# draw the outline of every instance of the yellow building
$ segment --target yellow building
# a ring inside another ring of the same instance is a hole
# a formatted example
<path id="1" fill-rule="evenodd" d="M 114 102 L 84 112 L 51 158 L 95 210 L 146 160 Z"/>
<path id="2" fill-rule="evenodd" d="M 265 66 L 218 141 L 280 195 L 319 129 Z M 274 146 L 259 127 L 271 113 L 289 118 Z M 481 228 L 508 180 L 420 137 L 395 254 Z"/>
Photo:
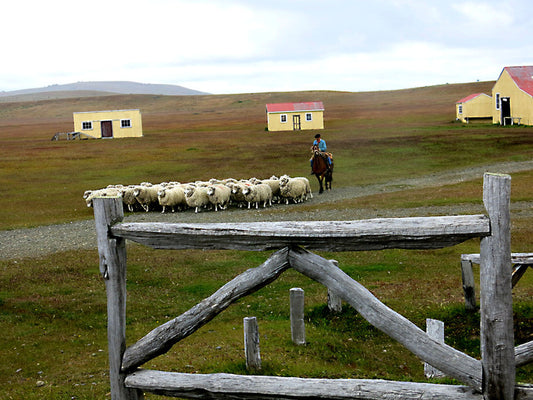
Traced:
<path id="1" fill-rule="evenodd" d="M 266 105 L 267 121 L 268 131 L 294 131 L 316 129 L 324 129 L 323 113 L 324 107 L 322 102 L 301 102 L 299 103 L 275 103 Z"/>
<path id="2" fill-rule="evenodd" d="M 505 67 L 502 71 L 492 90 L 493 105 L 492 108 L 492 115 L 493 123 L 504 125 L 518 124 L 533 125 L 533 66 L 516 66 L 512 67 Z"/>
<path id="3" fill-rule="evenodd" d="M 143 137 L 142 124 L 142 120 L 140 110 L 136 109 L 129 110 L 98 111 L 84 112 L 73 112 L 74 130 L 96 138 L 114 138 L 139 137 Z"/>
<path id="4" fill-rule="evenodd" d="M 484 93 L 475 93 L 477 94 L 472 94 L 456 102 L 456 119 L 468 123 L 474 119 L 492 119 L 492 98 Z"/>

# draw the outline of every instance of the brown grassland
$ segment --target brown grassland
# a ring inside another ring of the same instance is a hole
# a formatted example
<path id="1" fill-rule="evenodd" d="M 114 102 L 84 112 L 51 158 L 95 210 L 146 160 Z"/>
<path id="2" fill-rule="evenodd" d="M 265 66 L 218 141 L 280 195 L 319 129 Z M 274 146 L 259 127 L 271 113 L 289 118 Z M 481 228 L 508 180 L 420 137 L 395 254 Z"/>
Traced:
<path id="1" fill-rule="evenodd" d="M 456 85 L 443 85 L 405 90 L 360 93 L 323 91 L 192 96 L 120 95 L 0 103 L 0 230 L 8 230 L 93 219 L 82 198 L 83 191 L 120 183 L 160 182 L 170 180 L 187 181 L 214 178 L 309 174 L 309 147 L 315 132 L 266 132 L 265 103 L 323 100 L 326 128 L 322 133 L 335 157 L 334 188 L 363 188 L 373 184 L 504 162 L 533 160 L 533 127 L 501 127 L 486 123 L 461 124 L 455 121 L 455 101 L 473 92 L 490 93 L 493 81 Z M 109 398 L 104 285 L 98 275 L 97 250 L 70 251 L 66 243 L 64 252 L 42 255 L 37 248 L 34 257 L 0 260 L 0 319 L 2 327 L 0 377 L 3 399 L 78 399 Z M 167 354 L 150 362 L 144 367 L 176 371 L 246 373 L 243 360 L 242 317 L 257 315 L 261 334 L 262 373 L 283 376 L 369 378 L 426 381 L 420 361 L 364 321 L 351 309 L 332 317 L 324 307 L 324 288 L 290 270 L 278 280 L 239 302 Z M 479 358 L 479 314 L 464 312 L 458 254 L 479 252 L 479 241 L 469 241 L 453 248 L 431 251 L 400 251 L 329 253 L 320 255 L 337 259 L 342 269 L 372 291 L 377 297 L 424 329 L 426 316 L 446 321 L 446 343 Z M 237 274 L 268 259 L 268 252 L 153 251 L 131 243 L 128 247 L 128 343 L 134 341 L 164 321 L 190 308 Z M 303 204 L 298 209 L 311 211 L 320 219 L 320 210 L 362 208 L 408 210 L 417 207 L 482 203 L 482 176 L 475 179 L 431 189 L 417 188 L 316 204 Z M 68 141 L 50 141 L 55 132 L 71 132 L 73 111 L 141 108 L 145 137 L 138 139 Z M 533 220 L 531 214 L 533 169 L 512 175 L 512 202 L 528 208 L 513 214 L 512 251 L 532 252 Z M 516 344 L 533 340 L 533 273 L 528 272 L 514 290 Z M 288 333 L 287 293 L 295 285 L 306 290 L 307 346 L 292 346 Z M 517 369 L 517 381 L 533 383 L 533 369 L 531 365 Z"/>

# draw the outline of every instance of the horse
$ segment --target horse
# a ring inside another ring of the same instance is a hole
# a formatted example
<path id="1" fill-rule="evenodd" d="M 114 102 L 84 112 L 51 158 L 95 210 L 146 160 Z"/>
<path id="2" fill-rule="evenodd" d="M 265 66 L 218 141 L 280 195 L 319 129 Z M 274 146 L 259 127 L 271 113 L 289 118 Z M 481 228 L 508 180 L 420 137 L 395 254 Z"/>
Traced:
<path id="1" fill-rule="evenodd" d="M 331 190 L 331 186 L 333 170 L 333 161 L 330 166 L 328 163 L 327 156 L 323 153 L 316 149 L 314 149 L 313 156 L 312 173 L 316 176 L 320 186 L 319 194 L 324 193 L 324 186 L 326 190 Z M 323 186 L 323 181 L 325 183 Z"/>

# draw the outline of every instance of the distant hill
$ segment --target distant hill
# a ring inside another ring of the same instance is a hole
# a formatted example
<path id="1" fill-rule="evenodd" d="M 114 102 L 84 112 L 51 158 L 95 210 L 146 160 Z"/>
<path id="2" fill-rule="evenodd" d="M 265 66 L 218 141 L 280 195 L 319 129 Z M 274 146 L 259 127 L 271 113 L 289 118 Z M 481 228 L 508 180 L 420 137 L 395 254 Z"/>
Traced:
<path id="1" fill-rule="evenodd" d="M 207 93 L 186 88 L 178 85 L 156 84 L 149 84 L 127 81 L 94 81 L 90 82 L 80 82 L 61 85 L 57 84 L 39 88 L 34 88 L 12 91 L 4 91 L 0 92 L 0 101 L 31 101 L 43 99 L 96 96 L 101 95 L 124 94 L 142 94 L 165 95 L 202 95 Z"/>

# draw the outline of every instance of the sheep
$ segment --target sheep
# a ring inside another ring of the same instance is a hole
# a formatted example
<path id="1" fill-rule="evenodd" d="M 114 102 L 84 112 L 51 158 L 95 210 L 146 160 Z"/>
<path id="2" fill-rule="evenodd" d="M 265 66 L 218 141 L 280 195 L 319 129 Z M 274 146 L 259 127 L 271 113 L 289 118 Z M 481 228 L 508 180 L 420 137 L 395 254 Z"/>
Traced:
<path id="1" fill-rule="evenodd" d="M 139 204 L 134 194 L 134 191 L 136 186 L 135 185 L 131 185 L 121 189 L 121 190 L 124 207 L 125 205 L 130 212 L 136 211 L 135 210 L 136 206 L 139 205 Z"/>
<path id="2" fill-rule="evenodd" d="M 135 187 L 133 192 L 135 197 L 144 210 L 147 212 L 149 211 L 151 206 L 158 204 L 158 191 L 161 187 L 157 185 L 140 185 Z"/>
<path id="3" fill-rule="evenodd" d="M 207 187 L 207 194 L 211 203 L 215 206 L 215 211 L 218 211 L 218 206 L 223 210 L 227 208 L 231 198 L 231 190 L 228 186 L 221 184 L 214 184 Z"/>
<path id="4" fill-rule="evenodd" d="M 179 185 L 172 186 L 168 185 L 170 186 L 160 188 L 158 191 L 158 201 L 162 208 L 162 213 L 165 213 L 166 207 L 170 207 L 173 213 L 176 206 L 180 210 L 187 207 L 187 203 L 185 197 L 185 192 L 183 186 Z"/>
<path id="5" fill-rule="evenodd" d="M 252 185 L 248 182 L 239 181 L 239 182 L 232 183 L 228 184 L 231 190 L 231 199 L 232 203 L 234 203 L 239 207 L 243 207 L 247 202 L 243 194 L 243 189 L 246 187 Z"/>
<path id="6" fill-rule="evenodd" d="M 91 207 L 93 206 L 92 202 L 95 197 L 114 197 L 121 196 L 121 193 L 119 189 L 111 187 L 112 188 L 106 188 L 94 190 L 86 190 L 83 195 L 83 198 L 86 202 L 87 207 Z"/>
<path id="7" fill-rule="evenodd" d="M 286 175 L 285 175 L 280 178 L 280 194 L 282 198 L 285 198 L 285 203 L 289 205 L 289 200 L 293 200 L 295 203 L 302 202 L 308 199 L 309 195 L 312 199 L 312 194 L 309 182 L 307 178 L 303 177 L 298 177 L 292 178 Z"/>
<path id="8" fill-rule="evenodd" d="M 206 207 L 210 204 L 209 197 L 207 194 L 207 188 L 203 186 L 198 186 L 196 187 L 191 185 L 187 185 L 185 189 L 185 194 L 186 202 L 188 206 L 195 209 L 196 214 L 202 207 Z"/>
<path id="9" fill-rule="evenodd" d="M 261 180 L 260 183 L 266 184 L 270 186 L 272 193 L 272 200 L 275 201 L 279 202 L 280 200 L 280 182 L 278 178 L 273 176 L 274 177 L 268 178 L 270 179 Z"/>
<path id="10" fill-rule="evenodd" d="M 255 185 L 245 186 L 242 192 L 246 201 L 248 202 L 248 207 L 250 210 L 251 204 L 255 204 L 256 208 L 259 208 L 259 203 L 263 203 L 263 207 L 267 207 L 266 206 L 268 202 L 272 206 L 272 191 L 269 185 L 260 183 Z"/>

